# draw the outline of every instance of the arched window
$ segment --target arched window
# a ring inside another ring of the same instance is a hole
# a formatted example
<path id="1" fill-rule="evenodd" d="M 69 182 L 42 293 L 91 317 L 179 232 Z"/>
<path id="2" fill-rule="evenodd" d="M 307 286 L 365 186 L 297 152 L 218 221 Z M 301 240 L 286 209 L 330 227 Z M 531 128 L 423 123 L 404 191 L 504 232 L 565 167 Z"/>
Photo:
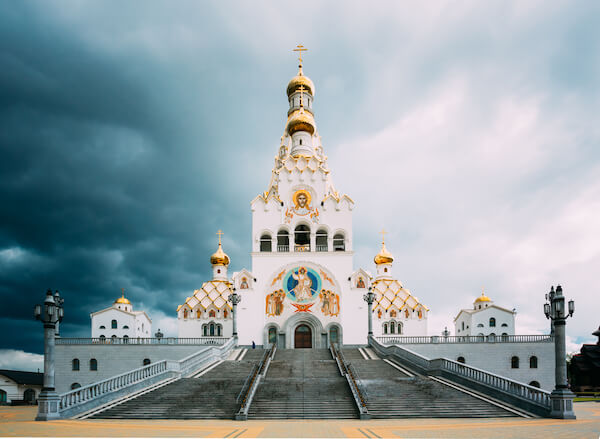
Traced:
<path id="1" fill-rule="evenodd" d="M 129 326 L 128 325 L 124 325 L 123 328 L 124 329 L 129 329 Z"/>
<path id="2" fill-rule="evenodd" d="M 503 323 L 502 322 L 501 327 L 507 327 L 509 326 L 505 323 Z"/>
<path id="3" fill-rule="evenodd" d="M 460 363 L 465 364 L 465 358 L 463 356 L 459 356 L 456 361 Z"/>
<path id="4" fill-rule="evenodd" d="M 93 358 L 89 360 L 89 367 L 90 371 L 97 371 L 98 369 L 98 367 L 97 360 Z"/>
<path id="5" fill-rule="evenodd" d="M 124 335 L 123 338 L 123 343 L 126 343 L 124 344 L 128 343 L 129 336 L 128 335 Z"/>
<path id="6" fill-rule="evenodd" d="M 143 361 L 143 366 L 149 365 L 151 364 L 151 360 L 149 358 L 145 358 Z"/>
<path id="7" fill-rule="evenodd" d="M 529 385 L 534 387 L 539 388 L 541 387 L 539 382 L 534 380 L 529 383 Z"/>
<path id="8" fill-rule="evenodd" d="M 73 390 L 79 388 L 81 388 L 81 384 L 74 382 L 76 383 L 72 383 L 70 387 L 72 391 Z"/>
<path id="9" fill-rule="evenodd" d="M 461 327 L 463 331 L 465 328 L 465 323 L 464 320 L 461 324 Z"/>
<path id="10" fill-rule="evenodd" d="M 530 359 L 530 368 L 538 368 L 538 360 L 537 356 L 531 356 Z"/>
<path id="11" fill-rule="evenodd" d="M 295 251 L 310 251 L 310 228 L 306 225 L 298 225 L 295 229 Z"/>
<path id="12" fill-rule="evenodd" d="M 271 252 L 272 250 L 272 242 L 271 235 L 269 234 L 263 234 L 260 239 L 260 252 Z"/>
<path id="13" fill-rule="evenodd" d="M 106 338 L 104 335 L 100 335 L 99 338 L 101 343 L 104 343 Z"/>
<path id="14" fill-rule="evenodd" d="M 491 327 L 495 327 L 496 325 L 496 319 L 493 317 L 492 316 L 489 320 L 489 326 Z"/>
<path id="15" fill-rule="evenodd" d="M 219 323 L 217 326 L 217 336 L 221 336 L 222 334 L 222 327 Z"/>
<path id="16" fill-rule="evenodd" d="M 336 251 L 345 251 L 345 238 L 343 234 L 339 233 L 334 235 L 333 240 L 333 250 Z"/>
<path id="17" fill-rule="evenodd" d="M 24 391 L 23 398 L 27 403 L 32 404 L 34 403 L 36 398 L 35 399 L 35 395 L 36 397 L 35 390 L 30 388 Z"/>
<path id="18" fill-rule="evenodd" d="M 0 390 L 0 403 L 6 403 L 7 401 L 7 392 L 1 389 Z"/>
<path id="19" fill-rule="evenodd" d="M 214 336 L 215 334 L 215 326 L 212 322 L 209 326 L 209 330 L 210 336 Z"/>
<path id="20" fill-rule="evenodd" d="M 118 328 L 117 324 L 117 320 L 113 319 L 111 322 L 111 327 L 112 329 L 116 329 Z"/>
<path id="21" fill-rule="evenodd" d="M 276 343 L 276 338 L 277 336 L 275 327 L 271 327 L 268 331 L 268 341 L 271 345 L 271 343 Z"/>
<path id="22" fill-rule="evenodd" d="M 485 326 L 481 323 L 480 323 L 476 326 L 479 327 L 483 327 Z"/>
<path id="23" fill-rule="evenodd" d="M 76 358 L 72 360 L 72 370 L 75 371 L 79 371 L 80 369 L 80 360 Z"/>
<path id="24" fill-rule="evenodd" d="M 210 318 L 214 318 L 216 317 L 216 313 L 214 309 L 211 309 L 209 312 L 209 316 Z"/>
<path id="25" fill-rule="evenodd" d="M 392 321 L 390 324 L 390 332 L 391 334 L 395 334 L 395 322 Z"/>
<path id="26" fill-rule="evenodd" d="M 511 359 L 511 368 L 515 369 L 519 368 L 519 357 L 515 356 L 514 355 Z"/>
<path id="27" fill-rule="evenodd" d="M 389 324 L 385 323 L 383 325 L 383 333 L 386 334 L 388 333 L 388 325 Z"/>
<path id="28" fill-rule="evenodd" d="M 396 325 L 396 330 L 397 334 L 402 335 L 403 331 L 403 326 L 402 322 L 397 322 Z"/>
<path id="29" fill-rule="evenodd" d="M 338 328 L 335 326 L 334 326 L 330 328 L 330 343 L 338 343 Z"/>
<path id="30" fill-rule="evenodd" d="M 117 336 L 116 335 L 112 335 L 111 337 L 111 341 L 113 344 L 116 343 L 117 340 Z"/>
<path id="31" fill-rule="evenodd" d="M 208 329 L 207 325 L 203 325 L 202 327 L 203 331 L 203 336 L 208 336 Z"/>
<path id="32" fill-rule="evenodd" d="M 324 252 L 328 251 L 328 238 L 327 231 L 323 229 L 319 229 L 316 234 L 316 251 L 320 252 Z"/>
<path id="33" fill-rule="evenodd" d="M 289 233 L 286 231 L 288 230 L 280 229 L 277 235 L 277 251 L 280 252 L 289 252 Z"/>
<path id="34" fill-rule="evenodd" d="M 104 325 L 102 325 L 98 328 L 101 329 L 106 329 Z"/>

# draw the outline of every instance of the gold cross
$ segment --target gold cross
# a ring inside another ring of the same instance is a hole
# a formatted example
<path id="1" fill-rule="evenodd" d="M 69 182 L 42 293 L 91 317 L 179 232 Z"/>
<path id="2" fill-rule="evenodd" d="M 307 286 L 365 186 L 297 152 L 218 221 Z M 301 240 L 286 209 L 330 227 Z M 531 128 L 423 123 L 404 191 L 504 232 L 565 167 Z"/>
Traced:
<path id="1" fill-rule="evenodd" d="M 217 233 L 216 233 L 219 237 L 219 245 L 221 245 L 221 237 L 224 233 L 220 230 L 219 229 Z"/>
<path id="2" fill-rule="evenodd" d="M 124 298 L 124 294 L 125 288 L 121 288 L 122 293 L 122 297 Z"/>
<path id="3" fill-rule="evenodd" d="M 306 90 L 304 86 L 301 84 L 299 88 L 300 94 L 300 106 L 303 107 L 303 91 Z"/>
<path id="4" fill-rule="evenodd" d="M 301 65 L 302 63 L 302 52 L 305 51 L 309 50 L 303 47 L 305 46 L 301 45 L 297 45 L 297 48 L 292 50 L 298 52 L 299 52 L 299 61 Z"/>
<path id="5" fill-rule="evenodd" d="M 389 232 L 386 232 L 383 228 L 381 232 L 380 232 L 382 235 L 382 244 L 384 244 L 385 238 L 385 234 Z"/>

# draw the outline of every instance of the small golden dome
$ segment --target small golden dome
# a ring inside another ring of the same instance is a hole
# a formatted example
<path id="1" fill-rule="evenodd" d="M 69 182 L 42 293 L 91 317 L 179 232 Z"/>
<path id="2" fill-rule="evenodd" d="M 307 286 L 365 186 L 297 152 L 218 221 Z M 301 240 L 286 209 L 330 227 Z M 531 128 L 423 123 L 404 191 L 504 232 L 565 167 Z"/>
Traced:
<path id="1" fill-rule="evenodd" d="M 289 135 L 291 135 L 298 131 L 305 131 L 312 135 L 314 134 L 315 128 L 315 122 L 313 116 L 309 112 L 305 112 L 303 108 L 299 110 L 295 110 L 289 118 L 286 128 Z"/>
<path id="2" fill-rule="evenodd" d="M 314 97 L 315 93 L 315 88 L 313 83 L 311 79 L 303 75 L 301 67 L 297 75 L 292 78 L 288 84 L 287 89 L 287 94 L 288 98 L 295 92 L 299 90 L 301 86 L 304 86 L 304 91 L 310 94 Z"/>
<path id="3" fill-rule="evenodd" d="M 217 265 L 228 266 L 230 262 L 230 260 L 228 256 L 222 249 L 221 243 L 219 242 L 218 248 L 216 252 L 211 256 L 210 261 L 212 265 Z"/>
<path id="4" fill-rule="evenodd" d="M 118 304 L 131 304 L 131 302 L 122 295 L 123 296 L 119 298 L 113 303 Z"/>
<path id="5" fill-rule="evenodd" d="M 391 253 L 386 249 L 385 244 L 386 243 L 382 242 L 382 247 L 379 253 L 375 256 L 374 261 L 376 265 L 385 264 L 390 264 L 392 263 L 394 259 Z"/>
<path id="6" fill-rule="evenodd" d="M 476 303 L 483 302 L 491 302 L 491 299 L 482 292 L 481 296 L 476 299 L 475 301 Z"/>

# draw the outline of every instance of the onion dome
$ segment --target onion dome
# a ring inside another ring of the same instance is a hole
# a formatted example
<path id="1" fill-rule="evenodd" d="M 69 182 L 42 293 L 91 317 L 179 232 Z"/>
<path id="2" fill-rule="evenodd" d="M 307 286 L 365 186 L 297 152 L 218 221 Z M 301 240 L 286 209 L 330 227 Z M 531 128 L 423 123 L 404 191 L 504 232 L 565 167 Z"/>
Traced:
<path id="1" fill-rule="evenodd" d="M 382 240 L 382 247 L 379 253 L 375 256 L 374 261 L 376 265 L 385 264 L 390 264 L 392 263 L 394 259 L 392 254 L 386 249 L 385 244 Z"/>
<path id="2" fill-rule="evenodd" d="M 218 249 L 215 253 L 211 255 L 210 261 L 212 265 L 228 266 L 230 262 L 229 256 L 223 251 L 221 243 L 221 237 L 222 231 L 221 233 L 220 229 L 218 233 L 219 237 Z"/>
<path id="3" fill-rule="evenodd" d="M 124 293 L 122 293 L 122 295 L 120 298 L 116 299 L 114 303 L 117 304 L 126 304 L 130 305 L 131 303 L 129 300 L 124 297 Z"/>
<path id="4" fill-rule="evenodd" d="M 313 116 L 309 112 L 305 112 L 301 106 L 300 110 L 295 111 L 290 117 L 287 124 L 286 129 L 290 136 L 298 131 L 305 131 L 312 135 L 314 134 L 315 130 L 315 122 Z"/>
<path id="5" fill-rule="evenodd" d="M 303 76 L 302 67 L 300 66 L 298 74 L 289 81 L 287 88 L 287 94 L 288 98 L 295 92 L 299 90 L 302 85 L 305 91 L 312 95 L 314 98 L 315 92 L 315 88 L 313 83 L 311 79 L 304 75 Z"/>
<path id="6" fill-rule="evenodd" d="M 491 302 L 491 299 L 482 292 L 481 296 L 478 297 L 475 301 L 475 303 L 486 302 Z"/>

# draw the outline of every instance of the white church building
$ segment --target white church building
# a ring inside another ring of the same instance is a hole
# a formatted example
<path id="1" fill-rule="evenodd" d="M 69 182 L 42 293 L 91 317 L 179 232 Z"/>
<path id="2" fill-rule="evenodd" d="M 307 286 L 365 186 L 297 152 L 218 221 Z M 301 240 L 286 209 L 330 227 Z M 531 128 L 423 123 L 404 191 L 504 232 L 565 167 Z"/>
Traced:
<path id="1" fill-rule="evenodd" d="M 218 250 L 210 258 L 214 276 L 177 307 L 179 337 L 230 337 L 232 333 L 232 310 L 227 298 L 235 289 L 242 299 L 237 311 L 239 343 L 243 345 L 276 343 L 281 348 L 326 347 L 334 341 L 348 345 L 367 344 L 367 306 L 362 297 L 371 286 L 377 298 L 373 305 L 374 335 L 426 335 L 429 309 L 407 290 L 392 272 L 393 258 L 382 241 L 382 249 L 374 258 L 375 276 L 365 269 L 354 269 L 352 218 L 355 201 L 336 189 L 314 118 L 313 105 L 316 86 L 303 72 L 300 58 L 299 72 L 287 85 L 288 108 L 285 129 L 276 153 L 267 190 L 252 199 L 252 267 L 228 275 L 229 258 L 223 251 L 219 232 Z"/>
<path id="2" fill-rule="evenodd" d="M 481 296 L 476 298 L 471 309 L 462 309 L 454 319 L 455 327 L 455 334 L 458 336 L 501 336 L 515 335 L 515 319 L 516 311 L 507 309 L 494 304 L 492 300 L 482 292 Z"/>
<path id="3" fill-rule="evenodd" d="M 122 296 L 115 300 L 112 306 L 91 314 L 91 337 L 101 339 L 99 340 L 114 339 L 143 338 L 152 337 L 152 321 L 145 311 L 133 311 L 133 307 L 131 303 L 124 295 L 124 291 L 122 291 Z"/>

